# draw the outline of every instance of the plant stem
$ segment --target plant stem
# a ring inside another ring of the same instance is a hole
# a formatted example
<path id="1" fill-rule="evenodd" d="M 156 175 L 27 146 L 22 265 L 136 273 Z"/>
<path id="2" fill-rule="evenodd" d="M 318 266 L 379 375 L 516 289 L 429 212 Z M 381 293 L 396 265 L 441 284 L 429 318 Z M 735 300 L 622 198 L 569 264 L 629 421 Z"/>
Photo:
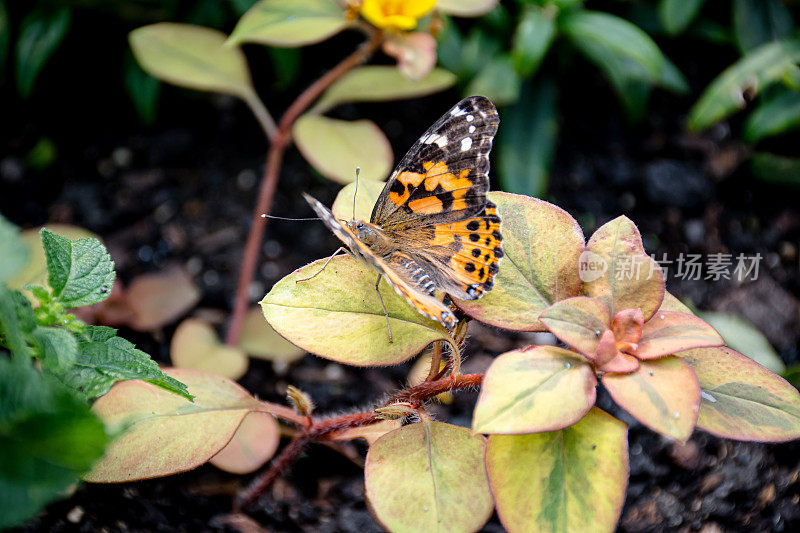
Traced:
<path id="1" fill-rule="evenodd" d="M 383 41 L 383 32 L 375 31 L 368 42 L 363 44 L 353 53 L 307 88 L 290 106 L 281 118 L 274 136 L 270 136 L 270 144 L 263 176 L 261 182 L 242 259 L 232 313 L 226 338 L 226 343 L 231 346 L 237 345 L 240 337 L 243 321 L 248 309 L 250 300 L 249 287 L 254 277 L 259 256 L 260 247 L 268 220 L 260 215 L 270 212 L 281 168 L 284 153 L 291 141 L 291 130 L 294 123 L 300 116 L 323 92 L 348 71 L 367 60 Z"/>

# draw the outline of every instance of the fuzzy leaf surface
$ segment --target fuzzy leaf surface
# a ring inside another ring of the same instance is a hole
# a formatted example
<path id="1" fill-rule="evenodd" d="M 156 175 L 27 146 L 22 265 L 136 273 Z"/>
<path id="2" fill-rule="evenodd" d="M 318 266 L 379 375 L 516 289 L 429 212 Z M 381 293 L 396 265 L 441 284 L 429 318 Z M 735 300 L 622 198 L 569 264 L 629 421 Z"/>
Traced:
<path id="1" fill-rule="evenodd" d="M 42 244 L 45 251 L 49 285 L 53 290 L 53 295 L 61 301 L 65 307 L 72 308 L 95 303 L 106 299 L 110 293 L 115 279 L 114 264 L 102 243 L 98 240 L 92 238 L 71 240 L 44 229 L 41 232 Z"/>

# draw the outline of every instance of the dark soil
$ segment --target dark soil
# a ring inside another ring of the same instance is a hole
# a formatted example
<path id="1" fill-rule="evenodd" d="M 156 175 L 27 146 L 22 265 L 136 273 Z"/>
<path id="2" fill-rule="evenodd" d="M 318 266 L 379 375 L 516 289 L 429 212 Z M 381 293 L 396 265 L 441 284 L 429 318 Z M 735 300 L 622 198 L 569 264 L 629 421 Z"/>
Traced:
<path id="1" fill-rule="evenodd" d="M 36 97 L 37 106 L 12 109 L 0 133 L 0 212 L 24 228 L 55 221 L 76 224 L 100 234 L 108 244 L 123 281 L 176 262 L 188 267 L 204 295 L 197 313 L 224 321 L 230 308 L 240 259 L 265 151 L 264 138 L 242 105 L 225 97 L 206 98 L 174 89 L 166 90 L 158 123 L 150 128 L 138 125 L 117 88 L 108 95 L 65 87 L 55 102 L 47 89 Z M 797 362 L 800 333 L 798 250 L 800 219 L 797 192 L 755 181 L 741 162 L 744 153 L 724 125 L 700 137 L 689 137 L 681 128 L 682 117 L 692 100 L 657 94 L 649 118 L 637 126 L 625 123 L 605 82 L 596 75 L 580 87 L 564 83 L 562 133 L 549 198 L 579 219 L 586 235 L 611 218 L 625 213 L 639 225 L 649 251 L 674 257 L 679 253 L 761 253 L 764 259 L 758 283 L 669 280 L 668 290 L 704 309 L 723 309 L 742 313 L 768 336 L 788 365 Z M 759 444 L 730 442 L 699 432 L 683 447 L 642 427 L 601 393 L 599 405 L 630 425 L 630 482 L 620 526 L 621 531 L 800 531 L 800 444 Z M 29 531 L 195 531 L 230 529 L 223 523 L 234 493 L 249 480 L 208 467 L 162 479 L 117 485 L 81 485 L 69 498 L 51 505 L 25 528 Z M 250 515 L 269 531 L 377 532 L 364 502 L 362 470 L 347 458 L 327 448 L 314 445 L 259 503 Z M 357 370 L 308 356 L 283 374 L 256 360 L 241 383 L 259 397 L 280 402 L 287 382 L 308 391 L 323 411 L 338 413 L 368 406 L 405 382 L 409 366 Z M 337 248 L 334 237 L 319 223 L 271 221 L 263 248 L 263 259 L 252 292 L 254 302 L 290 271 Z M 458 95 L 451 92 L 426 99 L 382 105 L 344 106 L 341 116 L 374 118 L 389 136 L 398 157 Z M 273 211 L 277 216 L 310 216 L 300 192 L 306 190 L 329 205 L 338 187 L 316 177 L 296 152 L 289 151 Z M 467 352 L 467 369 L 481 371 L 502 351 L 534 342 L 535 336 L 509 333 L 474 324 Z M 168 363 L 168 343 L 175 325 L 153 334 L 121 332 L 160 362 Z M 24 155 L 42 135 L 54 140 L 60 155 L 51 168 L 38 171 L 28 167 Z M 468 426 L 475 393 L 462 393 L 452 406 L 432 406 L 435 417 Z M 502 530 L 495 516 L 484 531 Z M 704 72 L 701 65 L 689 63 L 686 72 Z M 701 88 L 704 73 L 691 80 Z"/>

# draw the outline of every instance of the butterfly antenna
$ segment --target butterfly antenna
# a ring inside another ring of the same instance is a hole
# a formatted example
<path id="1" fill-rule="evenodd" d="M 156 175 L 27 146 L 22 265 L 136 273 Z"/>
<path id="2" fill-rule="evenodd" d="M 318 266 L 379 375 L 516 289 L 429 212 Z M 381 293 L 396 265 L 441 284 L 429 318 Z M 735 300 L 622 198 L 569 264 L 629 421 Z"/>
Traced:
<path id="1" fill-rule="evenodd" d="M 355 173 L 356 178 L 355 181 L 355 188 L 353 202 L 353 215 L 352 220 L 355 221 L 356 199 L 357 192 L 358 188 L 358 180 L 360 172 L 360 167 L 357 167 Z"/>
<path id="2" fill-rule="evenodd" d="M 318 217 L 298 218 L 293 218 L 276 216 L 265 214 L 261 214 L 262 218 L 279 220 L 294 221 L 301 221 L 322 220 Z"/>

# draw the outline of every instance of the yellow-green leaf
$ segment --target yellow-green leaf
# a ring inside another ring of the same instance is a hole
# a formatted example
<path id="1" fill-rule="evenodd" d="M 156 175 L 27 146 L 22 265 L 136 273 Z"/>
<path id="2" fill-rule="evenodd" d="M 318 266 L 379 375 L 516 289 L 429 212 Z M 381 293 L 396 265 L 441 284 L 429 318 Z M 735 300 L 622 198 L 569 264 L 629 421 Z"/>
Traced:
<path id="1" fill-rule="evenodd" d="M 355 196 L 355 220 L 369 221 L 376 201 L 385 186 L 384 182 L 365 180 L 359 178 L 357 189 L 355 183 L 348 184 L 340 190 L 331 208 L 331 210 L 337 218 L 344 220 L 351 220 L 353 217 L 354 194 Z"/>
<path id="2" fill-rule="evenodd" d="M 603 376 L 602 381 L 614 400 L 640 422 L 658 432 L 684 442 L 690 437 L 697 420 L 700 401 L 700 390 L 697 378 L 691 368 L 678 357 L 668 356 L 658 359 L 641 361 L 638 370 L 629 374 L 618 374 L 608 373 Z"/>
<path id="3" fill-rule="evenodd" d="M 425 420 L 391 432 L 378 439 L 368 450 L 365 467 L 366 494 L 375 517 L 388 530 L 394 532 L 461 532 L 478 530 L 491 516 L 493 504 L 484 466 L 485 438 L 479 435 L 472 434 L 468 429 L 444 423 Z"/>
<path id="4" fill-rule="evenodd" d="M 560 340 L 590 359 L 594 359 L 602 333 L 611 327 L 611 318 L 607 309 L 603 303 L 596 299 L 585 297 L 574 297 L 557 302 L 542 313 L 538 319 Z"/>
<path id="5" fill-rule="evenodd" d="M 780 377 L 741 354 L 727 347 L 716 347 L 691 350 L 676 354 L 691 366 L 698 378 L 701 389 L 701 402 L 697 427 L 718 436 L 737 440 L 781 442 L 800 438 L 800 394 L 797 389 Z"/>
<path id="6" fill-rule="evenodd" d="M 489 368 L 483 381 L 481 393 L 474 411 L 473 430 L 480 433 L 499 434 L 521 434 L 557 430 L 573 424 L 582 418 L 595 403 L 597 378 L 588 362 L 573 352 L 552 346 L 536 346 L 508 352 L 498 357 Z"/>
<path id="7" fill-rule="evenodd" d="M 260 303 L 265 317 L 274 329 L 289 341 L 309 352 L 331 360 L 357 366 L 380 366 L 400 363 L 417 354 L 433 341 L 450 339 L 442 325 L 421 315 L 402 297 L 398 295 L 383 280 L 379 287 L 388 313 L 394 342 L 389 344 L 387 322 L 375 286 L 377 273 L 349 256 L 340 256 L 333 259 L 319 275 L 305 281 L 296 281 L 311 276 L 320 271 L 325 260 L 319 260 L 301 268 L 277 282 Z"/>
<path id="8" fill-rule="evenodd" d="M 707 323 L 693 314 L 679 313 L 667 311 L 659 311 L 649 321 L 645 322 L 642 332 L 642 336 L 635 351 L 637 358 L 650 359 L 693 348 L 720 346 L 724 344 L 722 337 Z"/>
<path id="9" fill-rule="evenodd" d="M 486 465 L 501 522 L 510 533 L 525 532 L 614 532 L 624 502 L 628 475 L 627 425 L 595 407 L 578 423 L 559 431 L 515 436 L 491 435 L 487 446 Z"/>
<path id="10" fill-rule="evenodd" d="M 216 332 L 210 324 L 200 319 L 190 318 L 182 321 L 173 335 L 170 348 L 170 357 L 174 367 L 200 370 L 236 380 L 242 377 L 248 369 L 248 358 L 240 349 L 221 343 Z"/>
<path id="11" fill-rule="evenodd" d="M 321 113 L 340 104 L 348 102 L 372 102 L 405 99 L 419 97 L 444 90 L 454 85 L 456 81 L 455 75 L 440 68 L 435 68 L 425 77 L 416 81 L 412 81 L 402 74 L 397 68 L 392 66 L 372 65 L 355 68 L 331 86 L 322 96 L 312 110 L 313 113 Z"/>
<path id="12" fill-rule="evenodd" d="M 492 9 L 498 4 L 498 0 L 439 0 L 436 4 L 436 9 L 449 14 L 462 17 L 475 17 L 486 13 Z"/>
<path id="13" fill-rule="evenodd" d="M 295 143 L 307 161 L 324 176 L 339 183 L 346 184 L 355 180 L 356 167 L 361 167 L 360 179 L 371 180 L 384 180 L 392 169 L 394 158 L 389 141 L 377 125 L 368 120 L 349 121 L 334 119 L 318 115 L 306 114 L 295 122 L 292 132 Z"/>
<path id="14" fill-rule="evenodd" d="M 578 294 L 581 282 L 578 276 L 577 267 L 584 243 L 584 236 L 577 222 L 565 211 L 552 204 L 535 198 L 501 192 L 492 192 L 489 196 L 497 204 L 502 223 L 503 246 L 504 256 L 499 263 L 499 271 L 495 276 L 493 289 L 478 300 L 468 301 L 458 300 L 457 305 L 474 318 L 482 322 L 507 329 L 527 331 L 543 331 L 547 328 L 537 320 L 539 313 L 555 302 Z"/>
<path id="15" fill-rule="evenodd" d="M 279 335 L 268 323 L 259 307 L 251 308 L 245 317 L 239 342 L 239 348 L 250 356 L 275 362 L 292 363 L 302 358 L 305 352 Z"/>
<path id="16" fill-rule="evenodd" d="M 200 299 L 201 295 L 191 276 L 186 270 L 180 267 L 172 267 L 160 272 L 151 273 L 138 276 L 133 280 L 128 288 L 125 301 L 132 314 L 127 323 L 131 328 L 141 331 L 151 331 L 171 323 L 186 313 L 190 309 L 195 306 Z"/>
<path id="17" fill-rule="evenodd" d="M 187 385 L 190 394 L 194 395 L 194 402 L 142 381 L 120 382 L 94 404 L 92 410 L 109 428 L 125 428 L 124 433 L 111 443 L 104 455 L 83 478 L 87 481 L 102 483 L 130 481 L 164 476 L 192 469 L 204 463 L 226 446 L 246 415 L 259 407 L 259 403 L 244 389 L 226 378 L 198 370 L 182 369 L 166 369 L 165 373 Z"/>
<path id="18" fill-rule="evenodd" d="M 213 29 L 181 23 L 158 23 L 138 28 L 129 34 L 129 40 L 134 56 L 145 71 L 154 77 L 172 84 L 193 89 L 229 94 L 245 99 L 252 98 L 254 92 L 246 59 L 242 51 L 238 47 L 225 46 L 226 34 Z"/>
<path id="19" fill-rule="evenodd" d="M 338 33 L 348 25 L 344 9 L 334 0 L 262 0 L 249 9 L 238 22 L 228 41 L 232 44 L 251 42 L 282 47 L 298 47 L 322 41 Z"/>
<path id="20" fill-rule="evenodd" d="M 640 233 L 634 223 L 625 216 L 620 216 L 599 228 L 588 241 L 585 253 L 581 256 L 580 269 L 583 282 L 582 292 L 586 295 L 598 299 L 604 303 L 612 316 L 621 310 L 640 308 L 643 312 L 645 321 L 649 320 L 661 304 L 665 290 L 663 273 L 657 263 L 647 255 L 642 244 Z"/>
<path id="21" fill-rule="evenodd" d="M 247 415 L 228 444 L 218 453 L 210 459 L 210 463 L 222 470 L 230 473 L 242 475 L 256 471 L 268 461 L 275 453 L 278 447 L 280 439 L 280 428 L 274 417 L 270 414 L 261 412 L 254 412 Z"/>

